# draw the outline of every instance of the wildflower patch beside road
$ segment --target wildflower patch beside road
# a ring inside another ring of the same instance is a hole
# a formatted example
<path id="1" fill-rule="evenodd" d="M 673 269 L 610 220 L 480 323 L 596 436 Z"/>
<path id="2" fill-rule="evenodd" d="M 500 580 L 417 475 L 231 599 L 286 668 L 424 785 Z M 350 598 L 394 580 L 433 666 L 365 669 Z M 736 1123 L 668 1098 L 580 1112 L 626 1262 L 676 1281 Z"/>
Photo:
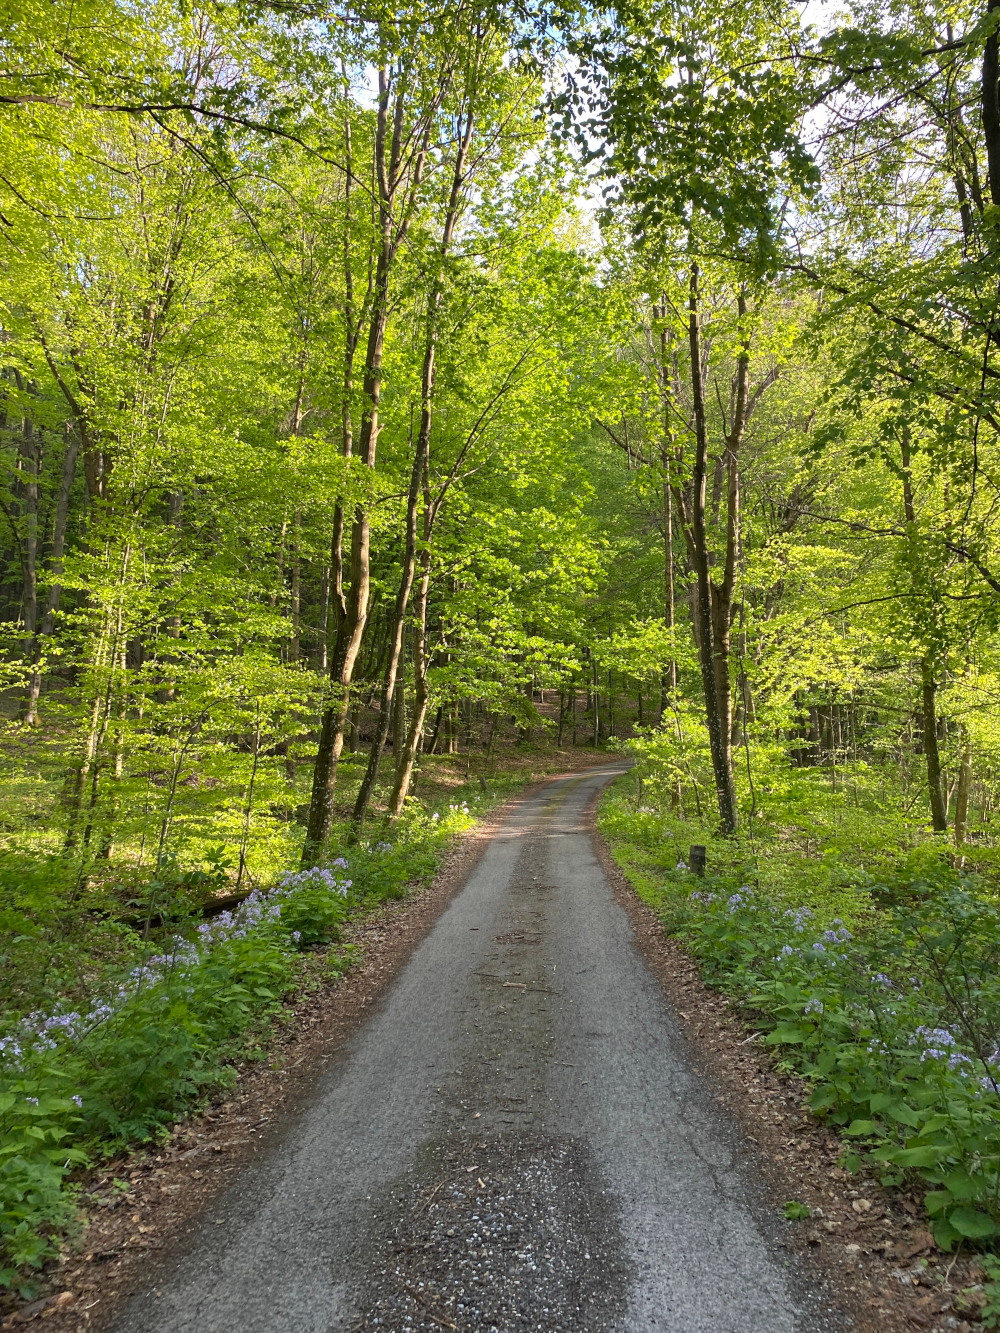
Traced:
<path id="1" fill-rule="evenodd" d="M 819 897 L 812 905 L 790 903 L 775 892 L 743 885 L 730 870 L 699 880 L 682 862 L 653 879 L 647 859 L 640 865 L 631 861 L 624 808 L 611 797 L 601 822 L 621 863 L 642 896 L 698 960 L 705 980 L 737 998 L 784 1070 L 801 1075 L 811 1087 L 810 1108 L 837 1126 L 845 1140 L 845 1164 L 854 1169 L 867 1161 L 887 1186 L 919 1179 L 936 1242 L 947 1250 L 965 1242 L 995 1247 L 1000 1230 L 1000 911 L 978 884 L 942 865 L 934 877 L 839 893 L 834 910 Z M 848 920 L 827 913 L 839 909 Z"/>
<path id="2" fill-rule="evenodd" d="M 396 841 L 352 847 L 350 859 L 335 857 L 328 866 L 286 874 L 269 889 L 255 889 L 236 909 L 153 938 L 137 939 L 138 955 L 127 972 L 95 978 L 87 1005 L 56 1004 L 50 1011 L 8 1015 L 0 1036 L 0 1285 L 31 1294 L 31 1271 L 56 1252 L 75 1215 L 74 1171 L 124 1145 L 149 1139 L 210 1090 L 228 1086 L 236 1077 L 234 1062 L 255 1056 L 289 992 L 341 973 L 350 963 L 350 950 L 337 945 L 343 920 L 431 878 L 447 841 L 473 823 L 469 808 L 462 803 L 437 816 L 412 816 Z M 329 944 L 324 954 L 303 958 L 303 950 Z"/>

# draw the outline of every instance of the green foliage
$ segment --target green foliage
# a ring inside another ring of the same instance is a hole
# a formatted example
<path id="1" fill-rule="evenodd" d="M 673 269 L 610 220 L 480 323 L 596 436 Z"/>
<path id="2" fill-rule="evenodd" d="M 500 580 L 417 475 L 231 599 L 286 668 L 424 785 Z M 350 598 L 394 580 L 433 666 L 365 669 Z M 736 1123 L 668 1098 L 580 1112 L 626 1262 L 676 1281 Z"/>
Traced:
<path id="1" fill-rule="evenodd" d="M 282 927 L 301 949 L 307 948 L 339 939 L 340 927 L 347 910 L 346 889 L 350 887 L 350 880 L 343 885 L 329 870 L 314 868 L 285 878 L 283 882 L 283 897 L 279 920 Z"/>
<path id="2" fill-rule="evenodd" d="M 56 1251 L 59 1234 L 72 1222 L 74 1211 L 73 1193 L 64 1186 L 67 1172 L 87 1159 L 84 1152 L 65 1143 L 80 1119 L 77 1105 L 67 1094 L 65 1077 L 44 1067 L 34 1077 L 15 1080 L 7 1086 L 0 1080 L 0 1287 L 19 1286 L 28 1293 L 31 1285 L 23 1277 L 25 1269 L 37 1268 Z"/>
<path id="3" fill-rule="evenodd" d="M 791 1200 L 785 1203 L 783 1207 L 783 1214 L 786 1219 L 791 1221 L 808 1220 L 812 1215 L 811 1209 L 806 1205 L 798 1201 Z"/>
<path id="4" fill-rule="evenodd" d="M 402 897 L 431 877 L 449 840 L 474 822 L 467 803 L 460 800 L 435 813 L 413 805 L 388 840 L 350 847 L 327 868 L 287 873 L 270 892 L 254 891 L 239 907 L 201 922 L 190 906 L 209 888 L 222 888 L 226 869 L 221 854 L 209 860 L 205 869 L 185 872 L 167 863 L 138 905 L 161 910 L 171 893 L 176 910 L 166 916 L 180 935 L 159 929 L 156 951 L 135 932 L 112 927 L 112 939 L 123 933 L 132 940 L 120 950 L 106 949 L 103 975 L 89 977 L 84 1006 L 74 1009 L 65 1001 L 49 1012 L 10 1014 L 0 1037 L 0 1287 L 27 1287 L 25 1273 L 55 1254 L 74 1219 L 73 1171 L 85 1162 L 156 1135 L 191 1105 L 232 1082 L 235 1060 L 248 1057 L 263 1040 L 287 993 L 304 978 L 299 951 L 338 942 L 344 920 L 387 899 Z M 44 904 L 55 914 L 63 904 L 64 882 L 49 864 L 25 887 L 25 902 Z M 325 971 L 331 981 L 344 974 L 357 954 L 351 945 L 329 949 Z"/>
<path id="5" fill-rule="evenodd" d="M 994 1256 L 989 1256 L 984 1259 L 984 1266 L 988 1280 L 985 1286 L 985 1304 L 981 1307 L 980 1316 L 985 1328 L 994 1329 L 1000 1327 L 1000 1259 Z"/>
<path id="6" fill-rule="evenodd" d="M 987 1242 L 1000 1233 L 1000 1121 L 997 1116 L 1000 1063 L 996 1035 L 1000 1028 L 1000 908 L 984 897 L 980 886 L 939 864 L 933 881 L 912 881 L 904 864 L 891 880 L 843 895 L 831 882 L 804 882 L 808 901 L 789 899 L 785 875 L 763 889 L 740 883 L 732 858 L 699 882 L 683 867 L 665 872 L 657 885 L 644 873 L 645 894 L 701 964 L 707 981 L 739 997 L 782 1067 L 798 1072 L 811 1087 L 810 1107 L 836 1125 L 888 1185 L 916 1175 L 927 1184 L 926 1203 L 936 1239 L 946 1249 L 962 1241 Z M 601 824 L 630 869 L 636 844 L 656 845 L 650 817 L 610 799 Z M 846 901 L 852 908 L 849 926 L 834 910 Z"/>

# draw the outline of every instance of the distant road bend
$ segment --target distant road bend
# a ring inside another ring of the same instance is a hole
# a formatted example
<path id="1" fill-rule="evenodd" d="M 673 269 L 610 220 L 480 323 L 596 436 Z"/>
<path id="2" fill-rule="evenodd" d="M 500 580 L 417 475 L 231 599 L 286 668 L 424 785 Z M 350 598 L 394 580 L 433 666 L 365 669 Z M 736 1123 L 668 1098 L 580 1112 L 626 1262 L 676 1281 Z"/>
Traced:
<path id="1" fill-rule="evenodd" d="M 813 1333 L 846 1328 L 780 1244 L 780 1232 L 758 1203 L 745 1147 L 688 1061 L 680 1032 L 596 857 L 587 825 L 587 807 L 623 765 L 609 764 L 551 782 L 516 805 L 463 887 L 413 954 L 376 1010 L 327 1067 L 312 1099 L 270 1154 L 247 1169 L 213 1207 L 186 1249 L 157 1276 L 157 1286 L 133 1298 L 113 1327 L 120 1333 L 436 1333 L 442 1328 L 475 1333 Z"/>

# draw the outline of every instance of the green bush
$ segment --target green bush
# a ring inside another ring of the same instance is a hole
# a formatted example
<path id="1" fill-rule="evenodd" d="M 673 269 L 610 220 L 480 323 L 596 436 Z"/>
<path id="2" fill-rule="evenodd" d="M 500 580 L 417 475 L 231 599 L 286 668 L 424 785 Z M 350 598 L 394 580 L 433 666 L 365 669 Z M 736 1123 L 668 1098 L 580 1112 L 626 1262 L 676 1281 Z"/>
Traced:
<path id="1" fill-rule="evenodd" d="M 281 896 L 280 923 L 300 949 L 340 939 L 340 927 L 348 908 L 347 896 L 353 881 L 339 876 L 337 871 L 347 868 L 347 862 L 340 857 L 333 864 L 336 869 L 318 867 L 285 876 L 275 896 Z"/>
<path id="2" fill-rule="evenodd" d="M 78 1101 L 58 1090 L 61 1076 L 43 1069 L 32 1079 L 16 1080 L 0 1092 L 0 1287 L 20 1285 L 27 1295 L 31 1290 L 20 1278 L 26 1268 L 38 1266 L 57 1249 L 57 1236 L 73 1220 L 74 1197 L 64 1186 L 68 1171 L 86 1159 L 83 1151 L 65 1144 L 79 1118 Z"/>
<path id="3" fill-rule="evenodd" d="M 203 925 L 197 942 L 174 938 L 168 952 L 147 959 L 119 981 L 102 1000 L 82 1012 L 64 1009 L 52 1014 L 35 1013 L 21 1020 L 11 1035 L 0 1041 L 0 1283 L 9 1286 L 26 1266 L 37 1266 L 52 1253 L 58 1236 L 73 1213 L 72 1194 L 65 1185 L 70 1172 L 89 1155 L 149 1137 L 206 1088 L 227 1078 L 226 1058 L 235 1039 L 275 1010 L 296 976 L 291 942 L 278 919 L 278 905 L 251 905 L 245 914 Z"/>
<path id="4" fill-rule="evenodd" d="M 98 916 L 102 944 L 112 941 L 98 997 L 73 1008 L 67 999 L 47 1012 L 13 1013 L 0 1040 L 0 1286 L 28 1288 L 24 1275 L 53 1255 L 75 1214 L 71 1174 L 83 1161 L 149 1138 L 213 1086 L 223 1085 L 233 1076 L 231 1062 L 255 1027 L 267 1022 L 300 972 L 296 951 L 337 939 L 347 913 L 386 898 L 401 897 L 434 874 L 442 849 L 452 835 L 473 823 L 468 807 L 460 803 L 437 816 L 413 807 L 388 840 L 350 847 L 350 860 L 337 856 L 328 867 L 288 874 L 269 891 L 255 891 L 237 908 L 195 925 L 193 909 L 206 892 L 222 887 L 222 854 L 203 872 L 182 873 L 172 863 L 125 904 L 174 921 L 186 932 L 161 940 L 155 953 L 138 932 Z M 47 931 L 54 957 L 66 959 L 47 973 L 47 993 L 94 994 L 80 986 L 73 947 L 57 950 L 63 898 L 75 892 L 64 862 L 54 857 L 10 897 L 6 924 L 14 949 L 28 932 Z M 124 900 L 120 887 L 92 892 L 88 902 L 105 912 Z M 21 864 L 14 858 L 0 865 L 0 880 Z M 342 972 L 349 952 L 345 947 L 330 974 Z M 35 901 L 49 903 L 45 913 L 31 915 Z"/>
<path id="5" fill-rule="evenodd" d="M 1000 912 L 978 896 L 970 882 L 957 880 L 947 885 L 912 884 L 906 906 L 894 905 L 857 936 L 838 919 L 822 921 L 806 906 L 791 910 L 750 889 L 714 891 L 711 882 L 691 893 L 676 931 L 702 963 L 707 980 L 739 996 L 755 1013 L 766 1044 L 780 1049 L 785 1066 L 802 1074 L 812 1086 L 811 1107 L 837 1124 L 853 1145 L 856 1162 L 864 1151 L 889 1185 L 915 1175 L 928 1185 L 925 1199 L 937 1243 L 947 1250 L 961 1240 L 985 1241 L 1000 1236 L 1000 1052 L 995 1041 L 1000 1024 Z"/>

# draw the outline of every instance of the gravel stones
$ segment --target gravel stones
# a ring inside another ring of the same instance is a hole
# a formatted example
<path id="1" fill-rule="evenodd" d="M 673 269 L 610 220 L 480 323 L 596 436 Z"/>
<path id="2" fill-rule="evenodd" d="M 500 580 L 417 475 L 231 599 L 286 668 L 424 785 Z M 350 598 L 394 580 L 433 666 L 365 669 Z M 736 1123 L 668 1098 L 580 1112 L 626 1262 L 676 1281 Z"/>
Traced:
<path id="1" fill-rule="evenodd" d="M 450 1141 L 428 1150 L 420 1167 L 397 1184 L 381 1204 L 367 1248 L 373 1256 L 381 1250 L 384 1265 L 374 1272 L 357 1302 L 366 1313 L 357 1332 L 432 1333 L 442 1327 L 486 1333 L 600 1333 L 620 1329 L 632 1268 L 623 1256 L 616 1206 L 583 1146 L 567 1138 L 513 1135 L 484 1140 Z"/>

